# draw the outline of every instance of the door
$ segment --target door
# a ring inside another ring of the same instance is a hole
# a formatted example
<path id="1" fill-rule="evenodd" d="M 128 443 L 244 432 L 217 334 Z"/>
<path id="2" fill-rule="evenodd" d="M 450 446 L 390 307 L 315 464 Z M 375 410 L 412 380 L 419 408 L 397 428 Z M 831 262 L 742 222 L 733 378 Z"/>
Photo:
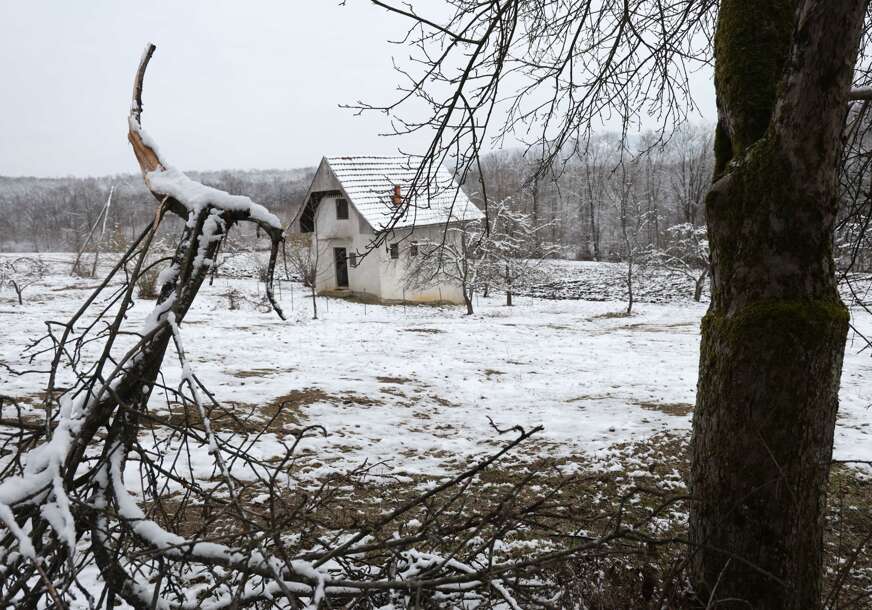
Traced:
<path id="1" fill-rule="evenodd" d="M 335 263 L 337 287 L 340 288 L 348 288 L 348 270 L 346 248 L 334 248 L 334 259 Z"/>

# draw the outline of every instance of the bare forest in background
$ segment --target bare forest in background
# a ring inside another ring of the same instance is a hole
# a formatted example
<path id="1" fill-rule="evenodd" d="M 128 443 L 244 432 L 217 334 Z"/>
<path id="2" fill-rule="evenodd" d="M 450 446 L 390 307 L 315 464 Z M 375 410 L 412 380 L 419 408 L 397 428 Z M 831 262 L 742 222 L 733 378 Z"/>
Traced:
<path id="1" fill-rule="evenodd" d="M 112 176 L 80 178 L 0 177 L 0 252 L 22 252 L 79 251 L 106 204 L 110 191 L 114 188 L 102 248 L 109 251 L 124 251 L 131 240 L 152 220 L 151 196 L 138 173 Z M 314 167 L 289 170 L 231 170 L 208 172 L 189 172 L 191 176 L 205 184 L 232 193 L 250 196 L 284 219 L 290 217 L 304 196 L 314 171 Z"/>
<path id="2" fill-rule="evenodd" d="M 627 143 L 618 133 L 607 133 L 594 137 L 584 151 L 567 158 L 554 160 L 548 173 L 536 175 L 540 160 L 516 147 L 484 154 L 481 165 L 488 200 L 529 215 L 535 225 L 548 225 L 537 237 L 548 244 L 552 257 L 568 259 L 659 264 L 677 249 L 687 249 L 680 236 L 695 232 L 705 240 L 704 200 L 713 172 L 712 126 L 687 125 L 664 142 L 649 132 Z M 139 176 L 133 174 L 89 178 L 0 177 L 0 251 L 13 252 L 79 251 L 99 218 L 113 187 L 114 191 L 101 243 L 89 243 L 84 250 L 122 251 L 141 226 L 149 222 L 148 194 Z M 301 205 L 315 168 L 301 168 L 289 170 L 230 170 L 190 173 L 199 181 L 227 192 L 249 196 L 289 223 Z M 834 237 L 838 264 L 845 269 L 853 258 L 853 271 L 872 271 L 872 248 L 865 238 L 858 245 L 857 234 L 866 215 L 857 216 L 857 202 L 848 202 Z M 463 187 L 479 208 L 484 206 L 478 173 L 472 172 Z M 684 265 L 689 256 L 680 255 Z"/>

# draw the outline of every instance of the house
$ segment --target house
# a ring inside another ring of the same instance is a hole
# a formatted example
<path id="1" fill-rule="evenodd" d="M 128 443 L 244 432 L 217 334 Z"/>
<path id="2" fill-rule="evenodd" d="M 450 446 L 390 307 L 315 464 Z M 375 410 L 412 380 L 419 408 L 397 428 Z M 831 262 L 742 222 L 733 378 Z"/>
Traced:
<path id="1" fill-rule="evenodd" d="M 423 288 L 410 288 L 405 277 L 411 258 L 420 255 L 418 243 L 438 243 L 454 234 L 445 227 L 481 218 L 483 214 L 466 196 L 446 170 L 440 168 L 425 180 L 415 181 L 421 158 L 359 156 L 355 157 L 324 157 L 320 164 L 292 228 L 312 235 L 311 246 L 317 257 L 315 289 L 319 294 L 352 295 L 382 302 L 440 302 L 463 303 L 462 289 L 446 280 Z"/>

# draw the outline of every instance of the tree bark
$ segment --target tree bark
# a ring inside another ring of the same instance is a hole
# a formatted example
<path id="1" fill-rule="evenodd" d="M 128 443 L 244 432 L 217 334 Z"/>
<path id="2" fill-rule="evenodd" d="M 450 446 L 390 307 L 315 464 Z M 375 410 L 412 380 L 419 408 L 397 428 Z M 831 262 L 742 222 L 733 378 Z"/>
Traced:
<path id="1" fill-rule="evenodd" d="M 592 255 L 594 261 L 600 261 L 600 240 L 599 229 L 597 225 L 596 214 L 595 201 L 592 182 L 592 178 L 589 166 L 586 166 L 586 178 L 588 194 L 588 200 Z"/>
<path id="2" fill-rule="evenodd" d="M 697 278 L 695 282 L 694 297 L 694 302 L 700 302 L 705 284 L 705 280 L 707 279 L 709 273 L 707 267 Z"/>
<path id="3" fill-rule="evenodd" d="M 722 608 L 811 609 L 820 607 L 824 511 L 848 315 L 836 289 L 831 238 L 837 208 L 836 175 L 842 129 L 864 11 L 865 0 L 721 0 L 715 46 L 718 111 L 715 180 L 705 201 L 712 256 L 712 303 L 703 321 L 699 381 L 691 447 L 691 492 L 694 499 L 690 519 L 694 582 L 703 602 Z"/>

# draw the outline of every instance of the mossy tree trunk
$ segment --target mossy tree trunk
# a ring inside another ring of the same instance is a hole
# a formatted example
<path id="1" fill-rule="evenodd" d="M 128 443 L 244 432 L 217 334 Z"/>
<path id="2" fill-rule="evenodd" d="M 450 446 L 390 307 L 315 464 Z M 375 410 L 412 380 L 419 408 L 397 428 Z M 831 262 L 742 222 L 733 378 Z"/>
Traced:
<path id="1" fill-rule="evenodd" d="M 703 321 L 699 383 L 691 451 L 691 492 L 694 498 L 690 521 L 695 584 L 704 603 L 721 600 L 717 608 L 814 609 L 821 604 L 823 516 L 848 318 L 835 284 L 831 236 L 837 208 L 836 175 L 841 136 L 866 0 L 721 0 L 715 47 L 718 112 L 715 179 L 705 202 L 712 255 L 712 303 Z"/>

